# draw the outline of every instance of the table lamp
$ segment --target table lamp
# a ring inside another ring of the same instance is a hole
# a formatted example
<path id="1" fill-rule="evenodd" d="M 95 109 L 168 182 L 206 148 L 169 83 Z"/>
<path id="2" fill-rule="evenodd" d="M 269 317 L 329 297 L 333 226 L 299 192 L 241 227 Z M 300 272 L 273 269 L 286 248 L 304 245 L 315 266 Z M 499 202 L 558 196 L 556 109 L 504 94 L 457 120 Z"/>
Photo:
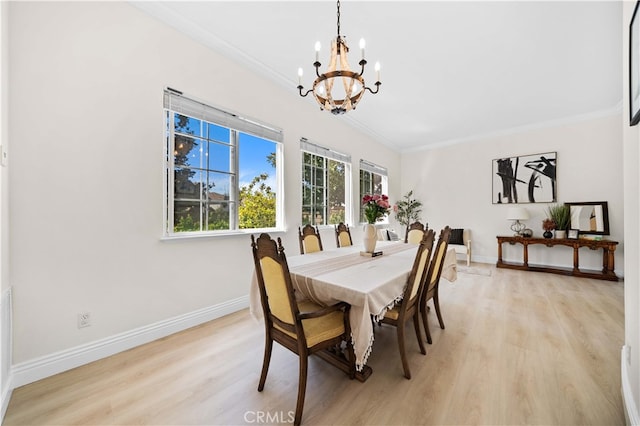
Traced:
<path id="1" fill-rule="evenodd" d="M 526 228 L 525 224 L 520 222 L 521 220 L 525 220 L 529 219 L 529 215 L 527 211 L 524 207 L 509 207 L 507 214 L 507 219 L 515 221 L 511 226 L 511 230 L 515 232 L 514 236 L 522 236 L 522 231 Z"/>

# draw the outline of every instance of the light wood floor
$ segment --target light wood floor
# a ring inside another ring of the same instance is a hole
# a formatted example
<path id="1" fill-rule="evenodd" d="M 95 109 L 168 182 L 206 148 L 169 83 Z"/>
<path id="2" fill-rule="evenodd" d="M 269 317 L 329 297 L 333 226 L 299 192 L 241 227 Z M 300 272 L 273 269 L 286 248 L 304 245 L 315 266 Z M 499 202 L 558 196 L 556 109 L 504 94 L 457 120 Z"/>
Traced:
<path id="1" fill-rule="evenodd" d="M 548 274 L 497 269 L 488 265 L 474 265 L 491 271 L 492 277 L 460 273 L 456 282 L 441 281 L 441 304 L 446 330 L 439 329 L 433 310 L 430 315 L 433 344 L 427 346 L 427 356 L 420 355 L 412 327 L 407 329 L 407 346 L 413 379 L 404 379 L 393 326 L 376 328 L 375 346 L 368 363 L 375 371 L 366 384 L 351 380 L 318 358 L 311 359 L 303 424 L 386 425 L 409 424 L 572 425 L 608 425 L 625 424 L 620 391 L 620 351 L 623 344 L 623 284 Z M 289 422 L 289 412 L 294 410 L 298 378 L 297 357 L 276 344 L 264 392 L 256 392 L 263 354 L 263 327 L 244 310 L 212 322 L 15 390 L 3 422 L 7 425 L 229 425 Z"/>

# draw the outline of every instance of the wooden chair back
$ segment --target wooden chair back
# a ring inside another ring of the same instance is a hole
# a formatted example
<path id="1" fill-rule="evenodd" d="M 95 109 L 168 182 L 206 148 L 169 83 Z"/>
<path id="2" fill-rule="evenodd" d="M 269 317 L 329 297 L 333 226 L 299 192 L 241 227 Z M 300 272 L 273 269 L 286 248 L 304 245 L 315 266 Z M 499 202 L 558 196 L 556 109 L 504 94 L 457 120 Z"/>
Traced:
<path id="1" fill-rule="evenodd" d="M 427 277 L 427 281 L 425 285 L 425 290 L 427 293 L 433 291 L 437 286 L 440 279 L 448 246 L 448 244 L 450 233 L 450 229 L 448 225 L 445 228 L 441 230 L 433 255 L 429 268 Z"/>
<path id="2" fill-rule="evenodd" d="M 308 224 L 301 229 L 299 229 L 300 254 L 311 253 L 321 251 L 323 250 L 322 243 L 318 228 Z"/>
<path id="3" fill-rule="evenodd" d="M 405 237 L 405 243 L 418 244 L 420 243 L 425 232 L 425 226 L 421 222 L 417 221 L 407 226 Z"/>
<path id="4" fill-rule="evenodd" d="M 432 344 L 432 340 L 429 329 L 427 315 L 427 302 L 432 299 L 441 330 L 445 328 L 439 304 L 439 296 L 438 289 L 441 276 L 448 247 L 451 229 L 447 225 L 440 233 L 439 237 L 427 274 L 422 294 L 420 297 L 420 310 L 428 344 Z"/>
<path id="5" fill-rule="evenodd" d="M 419 243 L 418 249 L 416 255 L 404 292 L 400 312 L 410 310 L 410 308 L 417 304 L 420 295 L 425 283 L 431 257 L 435 236 L 434 230 L 429 230 L 423 233 L 423 237 Z"/>
<path id="6" fill-rule="evenodd" d="M 350 231 L 348 226 L 341 222 L 335 227 L 336 237 L 336 244 L 338 248 L 343 247 L 351 246 L 353 245 L 351 236 Z"/>
<path id="7" fill-rule="evenodd" d="M 299 333 L 298 329 L 301 325 L 298 315 L 299 314 L 287 261 L 280 237 L 275 242 L 268 234 L 262 233 L 257 240 L 251 235 L 252 249 L 263 311 L 267 327 L 271 328 L 274 324 L 287 331 L 294 333 L 304 340 L 304 333 Z"/>

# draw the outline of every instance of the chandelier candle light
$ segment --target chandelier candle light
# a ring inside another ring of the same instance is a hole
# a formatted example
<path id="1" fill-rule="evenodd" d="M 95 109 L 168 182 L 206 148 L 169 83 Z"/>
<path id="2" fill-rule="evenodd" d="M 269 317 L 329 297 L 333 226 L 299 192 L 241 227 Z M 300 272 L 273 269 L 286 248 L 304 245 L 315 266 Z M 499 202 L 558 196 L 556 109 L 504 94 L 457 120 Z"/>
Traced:
<path id="1" fill-rule="evenodd" d="M 375 67 L 376 74 L 375 91 L 367 87 L 363 78 L 364 68 L 367 63 L 365 59 L 365 39 L 360 39 L 360 46 L 362 58 L 359 62 L 361 69 L 360 74 L 351 70 L 347 60 L 348 47 L 345 40 L 340 33 L 340 1 L 337 0 L 337 38 L 332 41 L 329 65 L 325 73 L 320 74 L 319 69 L 321 65 L 319 61 L 320 42 L 315 43 L 316 58 L 313 64 L 315 68 L 317 77 L 313 83 L 313 87 L 305 92 L 302 84 L 303 68 L 298 68 L 298 89 L 301 96 L 306 97 L 311 91 L 320 105 L 321 110 L 327 110 L 336 115 L 340 115 L 355 108 L 367 89 L 373 94 L 378 93 L 380 84 L 380 64 L 376 62 Z M 337 78 L 342 84 L 334 84 Z"/>

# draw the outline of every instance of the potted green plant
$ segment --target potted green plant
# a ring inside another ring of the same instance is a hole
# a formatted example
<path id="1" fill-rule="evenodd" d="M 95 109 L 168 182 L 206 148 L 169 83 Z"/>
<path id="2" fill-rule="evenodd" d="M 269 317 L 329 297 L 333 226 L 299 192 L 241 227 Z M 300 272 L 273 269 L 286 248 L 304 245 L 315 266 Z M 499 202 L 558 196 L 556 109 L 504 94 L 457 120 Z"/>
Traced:
<path id="1" fill-rule="evenodd" d="M 406 228 L 410 224 L 418 220 L 419 220 L 421 211 L 422 203 L 415 199 L 411 198 L 414 192 L 411 190 L 399 201 L 392 207 L 396 215 L 396 220 Z"/>
<path id="2" fill-rule="evenodd" d="M 555 230 L 556 228 L 555 237 L 558 238 L 566 238 L 566 232 L 569 226 L 570 222 L 570 206 L 563 204 L 557 204 L 548 207 L 548 216 L 555 224 Z"/>

